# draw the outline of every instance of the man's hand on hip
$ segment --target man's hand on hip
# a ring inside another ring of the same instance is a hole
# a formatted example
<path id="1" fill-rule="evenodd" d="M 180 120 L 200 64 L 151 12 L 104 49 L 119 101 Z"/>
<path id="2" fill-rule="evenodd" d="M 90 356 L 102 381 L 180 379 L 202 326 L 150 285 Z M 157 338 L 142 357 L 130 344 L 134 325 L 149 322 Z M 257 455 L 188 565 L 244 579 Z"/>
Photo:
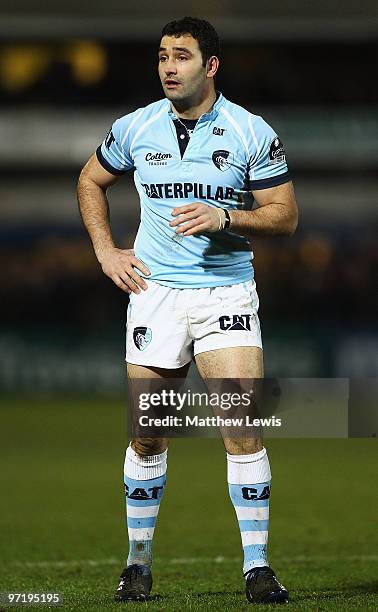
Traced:
<path id="1" fill-rule="evenodd" d="M 198 202 L 195 202 L 190 204 L 174 208 L 171 214 L 177 218 L 170 222 L 170 227 L 176 227 L 176 234 L 182 234 L 186 236 L 208 232 L 215 232 L 223 229 L 225 220 L 225 213 L 223 209 L 211 206 Z"/>
<path id="2" fill-rule="evenodd" d="M 120 288 L 127 293 L 133 292 L 138 294 L 143 290 L 147 290 L 147 283 L 139 275 L 136 271 L 137 270 L 148 276 L 151 272 L 140 260 L 136 258 L 132 249 L 125 250 L 114 247 L 109 247 L 101 253 L 99 259 L 103 272 Z"/>

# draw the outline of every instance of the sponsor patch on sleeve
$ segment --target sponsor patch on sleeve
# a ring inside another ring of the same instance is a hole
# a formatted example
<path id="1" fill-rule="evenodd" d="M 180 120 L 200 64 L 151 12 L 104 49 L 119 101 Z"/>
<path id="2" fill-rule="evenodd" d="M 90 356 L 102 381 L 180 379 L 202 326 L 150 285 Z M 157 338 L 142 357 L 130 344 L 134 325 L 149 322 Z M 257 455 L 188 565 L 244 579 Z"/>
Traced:
<path id="1" fill-rule="evenodd" d="M 110 129 L 105 139 L 105 145 L 108 150 L 114 141 L 115 143 L 115 138 L 111 129 Z"/>
<path id="2" fill-rule="evenodd" d="M 284 162 L 286 161 L 284 147 L 280 139 L 276 136 L 272 141 L 270 146 L 269 153 L 269 164 Z"/>

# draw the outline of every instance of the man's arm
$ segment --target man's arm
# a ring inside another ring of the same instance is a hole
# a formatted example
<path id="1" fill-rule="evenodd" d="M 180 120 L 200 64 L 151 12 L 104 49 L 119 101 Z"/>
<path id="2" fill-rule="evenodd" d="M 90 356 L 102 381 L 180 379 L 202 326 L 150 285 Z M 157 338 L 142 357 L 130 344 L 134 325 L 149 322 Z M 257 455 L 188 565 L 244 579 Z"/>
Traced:
<path id="1" fill-rule="evenodd" d="M 238 234 L 248 237 L 259 235 L 292 235 L 297 227 L 298 217 L 298 211 L 292 183 L 288 182 L 275 187 L 252 191 L 253 195 L 259 207 L 250 211 L 230 210 L 230 230 Z M 220 221 L 224 225 L 224 210 L 197 202 L 188 205 L 175 208 L 171 214 L 177 218 L 169 224 L 173 227 L 177 227 L 176 233 L 181 233 L 185 236 L 193 235 L 205 232 L 212 232 L 219 231 Z"/>
<path id="2" fill-rule="evenodd" d="M 230 229 L 236 233 L 249 237 L 260 235 L 292 235 L 295 231 L 298 221 L 298 210 L 292 181 L 271 188 L 252 191 L 253 196 L 259 208 L 249 211 L 230 211 Z"/>
<path id="3" fill-rule="evenodd" d="M 105 170 L 98 161 L 94 154 L 84 167 L 80 175 L 77 188 L 79 207 L 82 219 L 91 239 L 96 256 L 101 265 L 104 272 L 120 288 L 128 293 L 132 292 L 140 293 L 140 288 L 147 289 L 147 283 L 136 273 L 135 268 L 148 276 L 149 270 L 142 262 L 135 257 L 133 251 L 119 249 L 115 246 L 112 236 L 109 217 L 109 206 L 106 191 L 108 187 L 115 183 L 118 177 Z"/>

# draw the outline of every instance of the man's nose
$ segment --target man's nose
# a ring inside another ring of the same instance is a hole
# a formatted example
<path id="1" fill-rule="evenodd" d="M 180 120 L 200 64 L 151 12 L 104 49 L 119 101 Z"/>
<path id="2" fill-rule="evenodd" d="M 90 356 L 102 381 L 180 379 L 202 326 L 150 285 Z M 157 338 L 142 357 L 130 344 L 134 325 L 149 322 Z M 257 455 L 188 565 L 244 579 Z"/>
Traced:
<path id="1" fill-rule="evenodd" d="M 168 59 L 165 64 L 164 68 L 166 75 L 167 75 L 174 73 L 174 75 L 177 71 L 177 69 L 175 63 L 172 59 Z"/>

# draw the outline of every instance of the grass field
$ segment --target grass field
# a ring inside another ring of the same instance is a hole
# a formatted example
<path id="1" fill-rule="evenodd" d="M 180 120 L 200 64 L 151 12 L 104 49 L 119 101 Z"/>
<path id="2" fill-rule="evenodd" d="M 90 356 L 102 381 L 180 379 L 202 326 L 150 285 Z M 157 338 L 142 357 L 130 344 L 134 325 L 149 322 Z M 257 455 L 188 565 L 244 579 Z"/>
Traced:
<path id="1" fill-rule="evenodd" d="M 1 508 L 0 515 L 0 591 L 61 592 L 64 598 L 63 610 L 111 611 L 125 606 L 113 603 L 113 596 L 127 552 L 127 532 L 124 524 L 122 474 L 125 440 L 125 410 L 121 400 L 28 400 L 2 399 L 0 403 Z M 291 601 L 285 610 L 378 610 L 375 579 L 377 574 L 377 529 L 374 523 L 378 502 L 376 487 L 376 440 L 267 440 L 273 473 L 269 548 L 271 564 L 290 591 Z M 172 442 L 169 453 L 168 484 L 159 515 L 154 545 L 154 578 L 153 599 L 147 604 L 127 604 L 127 610 L 250 610 L 251 606 L 244 599 L 240 537 L 234 512 L 227 493 L 225 457 L 221 441 L 213 439 L 177 439 Z"/>

